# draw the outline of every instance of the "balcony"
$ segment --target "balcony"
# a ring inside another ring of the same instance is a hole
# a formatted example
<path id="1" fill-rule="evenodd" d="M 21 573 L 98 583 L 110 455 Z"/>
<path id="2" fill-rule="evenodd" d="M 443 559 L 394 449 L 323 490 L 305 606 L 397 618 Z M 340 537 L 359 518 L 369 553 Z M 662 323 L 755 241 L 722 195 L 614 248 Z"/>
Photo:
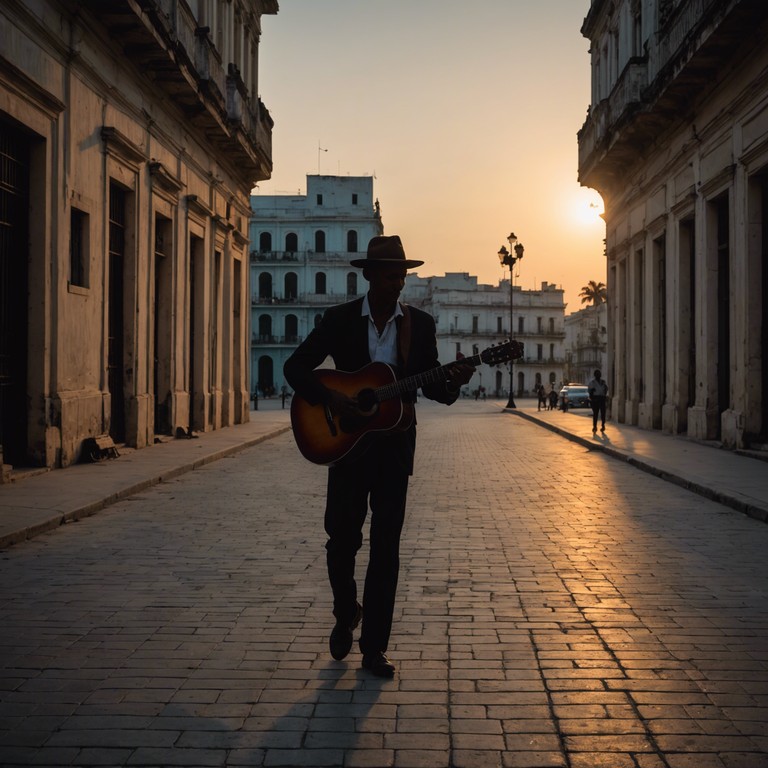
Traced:
<path id="1" fill-rule="evenodd" d="M 284 336 L 271 335 L 253 334 L 251 341 L 251 346 L 255 347 L 272 346 L 289 346 L 293 347 L 297 346 L 303 341 L 303 337 L 296 335 L 282 335 Z"/>
<path id="2" fill-rule="evenodd" d="M 275 263 L 292 262 L 297 263 L 302 260 L 298 252 L 278 251 L 260 252 L 262 251 L 250 251 L 250 261 L 253 263 L 261 263 L 268 264 Z"/>
<path id="3" fill-rule="evenodd" d="M 358 298 L 361 294 L 311 293 L 313 294 L 302 294 L 297 297 L 287 297 L 270 296 L 252 297 L 251 302 L 251 307 L 286 306 L 296 307 L 301 306 L 321 307 L 326 306 L 330 306 L 342 303 Z"/>
<path id="4" fill-rule="evenodd" d="M 610 193 L 612 186 L 622 187 L 626 172 L 665 129 L 690 111 L 692 107 L 722 75 L 735 56 L 747 57 L 749 51 L 764 43 L 766 14 L 764 0 L 682 0 L 665 19 L 665 23 L 649 41 L 647 58 L 630 59 L 608 98 L 592 106 L 586 121 L 579 133 L 579 179 L 582 184 Z M 594 3 L 596 14 L 604 4 Z M 594 32 L 595 18 L 588 30 Z"/>
<path id="5" fill-rule="evenodd" d="M 245 186 L 270 177 L 272 167 L 271 154 L 272 118 L 260 100 L 252 102 L 235 68 L 227 74 L 217 50 L 209 38 L 207 28 L 200 28 L 185 3 L 169 0 L 84 0 L 78 6 L 86 8 L 106 29 L 127 60 L 149 79 L 152 85 L 181 110 L 192 125 L 196 126 L 222 157 L 226 157 Z"/>

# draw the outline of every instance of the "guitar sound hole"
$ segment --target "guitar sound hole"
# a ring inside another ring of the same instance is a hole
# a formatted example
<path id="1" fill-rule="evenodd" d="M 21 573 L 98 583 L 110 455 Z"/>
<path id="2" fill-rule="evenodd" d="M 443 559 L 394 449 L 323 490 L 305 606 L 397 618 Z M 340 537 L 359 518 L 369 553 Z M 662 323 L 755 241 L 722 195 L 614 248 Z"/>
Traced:
<path id="1" fill-rule="evenodd" d="M 378 408 L 378 403 L 375 396 L 374 390 L 370 389 L 364 389 L 359 392 L 357 396 L 358 406 L 359 408 L 364 414 L 369 416 L 374 414 Z"/>
<path id="2" fill-rule="evenodd" d="M 341 417 L 339 424 L 343 432 L 348 433 L 355 433 L 365 429 L 373 416 L 378 412 L 379 404 L 375 397 L 373 390 L 367 389 L 361 391 L 357 396 L 358 409 L 362 412 L 358 415 L 345 415 Z"/>

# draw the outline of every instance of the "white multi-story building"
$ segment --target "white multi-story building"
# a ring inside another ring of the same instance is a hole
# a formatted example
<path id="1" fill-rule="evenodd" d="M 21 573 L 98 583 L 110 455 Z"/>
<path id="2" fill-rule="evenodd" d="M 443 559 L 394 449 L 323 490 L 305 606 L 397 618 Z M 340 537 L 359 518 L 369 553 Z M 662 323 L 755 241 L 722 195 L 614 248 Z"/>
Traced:
<path id="1" fill-rule="evenodd" d="M 373 179 L 368 176 L 354 177 L 307 175 L 307 195 L 255 195 L 251 197 L 252 216 L 250 224 L 251 314 L 251 392 L 268 393 L 281 390 L 285 384 L 282 371 L 285 360 L 316 325 L 327 308 L 363 294 L 368 288 L 359 269 L 350 266 L 350 261 L 365 253 L 370 239 L 383 233 L 378 201 L 373 199 Z"/>
<path id="2" fill-rule="evenodd" d="M 523 343 L 525 348 L 524 358 L 514 362 L 515 396 L 531 396 L 537 386 L 544 385 L 547 390 L 563 381 L 565 356 L 564 347 L 564 291 L 544 281 L 539 290 L 525 290 L 515 285 L 511 297 L 509 280 L 501 280 L 497 286 L 478 284 L 477 277 L 464 273 L 448 273 L 444 276 L 427 277 L 409 276 L 403 294 L 403 300 L 427 310 L 436 320 L 439 358 L 444 364 L 456 359 L 458 355 L 471 356 L 510 338 L 510 301 L 512 297 L 512 338 Z M 468 389 L 485 388 L 488 393 L 499 397 L 508 395 L 510 380 L 506 365 L 492 368 L 481 366 Z"/>
<path id="3" fill-rule="evenodd" d="M 567 382 L 587 384 L 592 378 L 595 370 L 607 371 L 607 304 L 602 301 L 579 310 L 565 317 L 565 335 L 566 365 L 565 374 Z"/>
<path id="4" fill-rule="evenodd" d="M 768 3 L 761 0 L 593 0 L 581 30 L 592 46 L 592 99 L 587 119 L 579 134 L 579 176 L 582 184 L 599 190 L 605 202 L 609 348 L 607 372 L 614 418 L 619 421 L 720 442 L 734 448 L 768 443 L 768 80 Z"/>
<path id="5" fill-rule="evenodd" d="M 115 443 L 151 446 L 157 433 L 211 429 L 248 420 L 247 254 L 250 189 L 271 174 L 271 117 L 258 98 L 257 63 L 262 14 L 277 13 L 277 0 L 4 0 L 0 5 L 0 367 L 0 464 L 65 466 L 80 458 L 87 438 L 109 434 Z"/>

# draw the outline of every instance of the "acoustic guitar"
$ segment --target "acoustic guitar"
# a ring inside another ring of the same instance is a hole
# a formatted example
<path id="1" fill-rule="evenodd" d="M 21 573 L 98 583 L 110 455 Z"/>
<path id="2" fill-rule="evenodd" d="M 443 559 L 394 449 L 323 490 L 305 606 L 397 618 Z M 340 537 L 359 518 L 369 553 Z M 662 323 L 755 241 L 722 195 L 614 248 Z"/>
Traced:
<path id="1" fill-rule="evenodd" d="M 291 400 L 291 421 L 295 440 L 302 455 L 313 463 L 331 465 L 360 452 L 376 437 L 391 431 L 405 431 L 412 425 L 414 417 L 413 403 L 401 400 L 403 395 L 414 392 L 423 385 L 447 380 L 449 367 L 456 364 L 478 365 L 482 364 L 497 365 L 523 356 L 523 343 L 512 340 L 488 348 L 479 354 L 398 380 L 394 369 L 385 363 L 374 362 L 353 373 L 329 369 L 316 369 L 315 374 L 323 385 L 356 399 L 360 413 L 354 417 L 341 417 L 323 403 L 313 405 L 297 394 Z"/>

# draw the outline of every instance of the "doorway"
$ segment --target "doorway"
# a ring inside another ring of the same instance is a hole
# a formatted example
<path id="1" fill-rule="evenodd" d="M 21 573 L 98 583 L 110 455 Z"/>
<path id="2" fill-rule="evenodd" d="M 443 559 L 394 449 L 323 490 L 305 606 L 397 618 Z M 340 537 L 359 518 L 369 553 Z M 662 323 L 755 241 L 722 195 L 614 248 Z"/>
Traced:
<path id="1" fill-rule="evenodd" d="M 109 265 L 108 298 L 109 302 L 108 327 L 107 383 L 111 401 L 109 434 L 116 443 L 125 443 L 126 432 L 124 372 L 124 271 L 126 244 L 126 192 L 114 182 L 110 182 L 109 196 Z"/>
<path id="2" fill-rule="evenodd" d="M 22 132 L 5 122 L 0 121 L 0 445 L 4 462 L 12 464 L 25 464 L 27 459 L 27 421 L 28 411 L 27 398 L 28 296 L 29 226 L 29 167 L 30 151 L 29 140 Z"/>

